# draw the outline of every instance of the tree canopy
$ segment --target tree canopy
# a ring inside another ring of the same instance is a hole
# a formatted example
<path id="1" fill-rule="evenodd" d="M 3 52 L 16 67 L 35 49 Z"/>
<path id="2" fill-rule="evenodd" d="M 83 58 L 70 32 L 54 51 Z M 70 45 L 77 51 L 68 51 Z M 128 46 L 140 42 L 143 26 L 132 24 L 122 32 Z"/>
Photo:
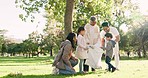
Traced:
<path id="1" fill-rule="evenodd" d="M 145 21 L 140 22 L 139 24 L 134 24 L 138 22 L 137 21 L 141 20 L 140 18 L 139 9 L 137 5 L 131 2 L 131 0 L 16 0 L 15 3 L 16 3 L 16 7 L 20 8 L 25 11 L 26 14 L 20 14 L 19 17 L 24 21 L 31 20 L 29 21 L 34 22 L 35 18 L 35 14 L 38 14 L 43 11 L 46 13 L 42 16 L 46 18 L 46 28 L 42 31 L 45 33 L 41 34 L 36 31 L 33 32 L 29 34 L 29 38 L 18 44 L 10 43 L 3 44 L 4 40 L 4 36 L 2 35 L 1 34 L 2 31 L 0 29 L 0 49 L 1 51 L 11 53 L 24 53 L 29 54 L 36 53 L 40 52 L 40 53 L 44 52 L 45 53 L 50 53 L 51 57 L 53 54 L 53 52 L 57 52 L 58 49 L 60 44 L 65 38 L 66 35 L 70 32 L 76 32 L 78 28 L 78 27 L 83 26 L 88 23 L 89 23 L 89 19 L 92 15 L 93 16 L 97 17 L 97 25 L 101 27 L 101 23 L 105 21 L 109 21 L 110 25 L 115 27 L 119 30 L 121 37 L 120 45 L 120 49 L 126 51 L 132 51 L 136 48 L 137 48 L 135 52 L 142 50 L 145 57 L 146 55 L 146 50 L 145 52 L 147 45 L 147 20 Z M 130 30 L 126 33 L 121 29 L 120 28 L 123 24 L 127 26 Z"/>

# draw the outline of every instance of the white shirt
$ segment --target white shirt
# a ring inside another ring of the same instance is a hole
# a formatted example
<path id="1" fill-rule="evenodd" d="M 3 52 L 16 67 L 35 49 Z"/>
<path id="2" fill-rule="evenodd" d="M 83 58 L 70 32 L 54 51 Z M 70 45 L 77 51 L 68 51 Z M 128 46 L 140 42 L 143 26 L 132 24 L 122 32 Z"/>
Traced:
<path id="1" fill-rule="evenodd" d="M 115 40 L 117 38 L 115 37 L 119 35 L 119 34 L 118 30 L 114 27 L 109 27 L 110 29 L 109 34 L 110 32 L 113 36 L 112 40 Z M 105 35 L 106 33 L 103 29 L 100 33 L 101 38 L 105 38 Z"/>
<path id="2" fill-rule="evenodd" d="M 95 29 L 95 27 L 94 26 L 90 26 L 90 33 L 91 31 L 90 35 L 92 39 L 95 39 L 96 36 L 94 31 Z"/>
<path id="3" fill-rule="evenodd" d="M 93 45 L 97 43 L 100 37 L 100 30 L 98 26 L 97 25 L 93 26 L 89 24 L 86 24 L 85 27 L 86 33 L 85 34 L 85 38 L 87 43 L 90 43 L 90 45 Z"/>
<path id="4" fill-rule="evenodd" d="M 84 59 L 88 58 L 87 51 L 88 50 L 84 50 L 88 47 L 87 46 L 85 39 L 82 35 L 79 34 L 77 39 L 77 43 L 78 45 L 76 49 L 76 54 L 75 52 L 76 57 L 80 59 Z"/>

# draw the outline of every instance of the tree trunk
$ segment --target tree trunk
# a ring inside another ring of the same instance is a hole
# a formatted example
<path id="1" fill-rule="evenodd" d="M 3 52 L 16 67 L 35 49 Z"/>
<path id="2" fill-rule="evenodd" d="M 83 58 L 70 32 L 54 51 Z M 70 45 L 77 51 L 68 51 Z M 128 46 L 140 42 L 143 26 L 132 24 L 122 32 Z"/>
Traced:
<path id="1" fill-rule="evenodd" d="M 29 51 L 29 59 L 31 57 L 31 53 Z"/>
<path id="2" fill-rule="evenodd" d="M 130 56 L 130 52 L 128 50 L 127 53 L 128 59 Z"/>
<path id="3" fill-rule="evenodd" d="M 138 53 L 139 58 L 142 58 L 140 48 L 137 53 Z"/>
<path id="4" fill-rule="evenodd" d="M 4 52 L 2 50 L 1 56 L 5 57 L 4 56 Z"/>
<path id="5" fill-rule="evenodd" d="M 23 55 L 24 56 L 25 56 L 24 52 Z"/>
<path id="6" fill-rule="evenodd" d="M 26 59 L 28 57 L 28 53 L 26 53 Z"/>
<path id="7" fill-rule="evenodd" d="M 66 0 L 66 7 L 64 19 L 64 27 L 65 31 L 64 29 L 65 34 L 65 38 L 68 34 L 68 33 L 72 32 L 72 24 L 73 10 L 74 4 L 74 0 Z"/>
<path id="8" fill-rule="evenodd" d="M 142 49 L 143 47 L 143 56 L 144 58 L 148 55 L 146 55 L 146 51 L 144 45 L 143 45 Z"/>
<path id="9" fill-rule="evenodd" d="M 53 56 L 53 52 L 52 49 L 53 49 L 51 45 L 50 57 L 51 56 Z"/>
<path id="10" fill-rule="evenodd" d="M 12 54 L 14 53 L 10 53 L 10 56 L 14 55 Z"/>
<path id="11" fill-rule="evenodd" d="M 33 52 L 31 53 L 32 57 L 32 59 L 35 54 Z"/>
<path id="12" fill-rule="evenodd" d="M 37 57 L 39 57 L 39 52 L 37 52 Z"/>
<path id="13" fill-rule="evenodd" d="M 17 54 L 14 52 L 13 55 L 14 56 Z"/>

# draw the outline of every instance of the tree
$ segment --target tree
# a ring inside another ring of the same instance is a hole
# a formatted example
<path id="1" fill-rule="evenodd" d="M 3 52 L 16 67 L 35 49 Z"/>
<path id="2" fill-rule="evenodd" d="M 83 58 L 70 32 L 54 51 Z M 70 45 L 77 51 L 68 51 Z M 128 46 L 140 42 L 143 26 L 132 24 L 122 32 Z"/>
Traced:
<path id="1" fill-rule="evenodd" d="M 124 25 L 129 28 L 131 27 L 129 26 L 135 26 L 132 24 L 136 22 L 133 22 L 137 19 L 140 20 L 138 19 L 140 18 L 136 18 L 140 16 L 138 6 L 135 4 L 130 1 L 132 0 L 114 0 L 113 18 L 111 22 L 110 20 L 110 23 L 111 25 L 116 27 L 119 31 L 120 35 L 121 39 L 120 37 L 121 40 L 119 46 L 120 44 L 120 49 L 126 52 L 132 51 L 132 53 L 135 49 L 133 48 L 137 48 L 137 43 L 138 45 L 136 38 L 138 37 L 136 37 L 134 32 L 133 34 L 133 31 L 126 32 L 128 33 L 121 31 L 123 30 L 119 28 Z M 133 30 L 132 28 L 131 30 Z"/>
<path id="2" fill-rule="evenodd" d="M 4 55 L 4 51 L 6 51 L 5 40 L 4 34 L 8 31 L 6 30 L 0 30 L 0 52 L 2 52 L 1 56 L 2 55 L 3 56 Z"/>
<path id="3" fill-rule="evenodd" d="M 64 39 L 64 33 L 61 29 L 60 27 L 56 27 L 55 25 L 55 27 L 51 25 L 49 25 L 49 27 L 48 25 L 46 29 L 44 29 L 44 34 L 43 35 L 44 37 L 42 42 L 44 47 L 44 50 L 48 51 L 49 53 L 50 51 L 50 56 L 53 56 L 53 52 L 56 52 L 54 53 L 58 52 L 60 44 Z"/>
<path id="4" fill-rule="evenodd" d="M 41 0 L 37 1 L 31 0 L 24 1 L 26 0 L 16 0 L 16 2 L 17 6 L 21 8 L 26 11 L 27 14 L 25 16 L 21 14 L 20 17 L 21 18 L 24 20 L 26 20 L 27 17 L 31 16 L 32 19 L 34 19 L 33 13 L 38 12 L 36 13 L 40 12 L 40 9 L 43 8 L 46 10 L 47 14 L 47 15 L 44 16 L 48 18 L 47 21 L 47 22 L 52 21 L 50 20 L 55 19 L 59 24 L 59 22 L 62 23 L 64 22 L 65 37 L 69 32 L 72 32 L 73 25 L 72 22 L 73 22 L 72 18 L 74 18 L 75 21 L 82 19 L 86 18 L 85 19 L 90 18 L 90 16 L 95 15 L 100 15 L 99 19 L 100 18 L 104 19 L 108 18 L 109 19 L 112 14 L 112 6 L 113 1 L 111 0 L 100 0 L 102 1 L 94 0 L 89 1 L 85 0 Z M 76 11 L 76 12 L 73 12 L 73 10 Z M 74 13 L 74 17 L 73 14 Z"/>
<path id="5" fill-rule="evenodd" d="M 110 19 L 112 15 L 112 11 L 113 1 L 111 0 L 100 0 L 102 1 L 94 0 L 78 0 L 76 4 L 75 3 L 75 8 L 76 12 L 74 14 L 74 29 L 75 31 L 78 27 L 83 26 L 88 22 L 89 22 L 89 18 L 92 16 L 96 16 L 98 20 L 97 21 L 99 26 L 101 22 L 107 19 Z"/>
<path id="6" fill-rule="evenodd" d="M 143 57 L 146 57 L 147 56 L 145 47 L 148 42 L 148 30 L 147 32 L 148 28 L 148 22 L 146 22 L 142 25 L 141 26 L 137 31 L 139 31 L 137 33 L 137 37 L 139 41 L 140 44 L 139 49 L 142 49 L 143 51 Z"/>
<path id="7" fill-rule="evenodd" d="M 72 17 L 73 13 L 72 15 L 73 12 L 74 0 L 65 0 L 67 1 L 63 0 L 56 0 L 58 1 L 52 0 L 42 0 L 38 1 L 32 0 L 16 0 L 17 7 L 18 7 L 26 11 L 27 14 L 25 16 L 21 14 L 18 16 L 24 21 L 26 21 L 26 17 L 27 19 L 30 15 L 31 16 L 31 20 L 33 23 L 33 19 L 35 19 L 34 15 L 32 14 L 36 12 L 37 12 L 39 13 L 41 8 L 44 7 L 46 10 L 48 7 L 48 11 L 49 10 L 53 8 L 60 8 L 56 10 L 55 10 L 54 14 L 56 15 L 60 15 L 60 13 L 61 13 L 59 9 L 62 9 L 62 7 L 59 7 L 60 2 L 63 3 L 63 2 L 66 3 L 66 7 L 64 19 L 64 22 L 65 26 L 64 24 L 65 35 L 67 35 L 67 33 L 72 32 L 72 19 L 73 15 Z"/>
<path id="8" fill-rule="evenodd" d="M 142 16 L 138 15 L 133 21 L 132 26 L 130 26 L 128 33 L 125 34 L 121 40 L 124 40 L 121 42 L 125 43 L 120 46 L 124 49 L 122 50 L 127 50 L 136 52 L 140 58 L 141 58 L 143 54 L 143 57 L 146 57 L 147 55 L 147 49 L 146 49 L 148 42 L 148 37 L 147 33 L 148 35 L 147 29 L 148 31 L 148 23 L 146 19 L 147 19 L 147 16 Z"/>
<path id="9" fill-rule="evenodd" d="M 7 44 L 8 48 L 7 54 L 8 52 L 10 55 L 11 56 L 15 56 L 15 55 L 17 52 L 17 47 L 16 49 L 17 44 L 13 43 L 9 43 L 11 44 Z"/>
<path id="10" fill-rule="evenodd" d="M 29 55 L 29 57 L 31 53 L 32 57 L 35 55 L 40 56 L 38 54 L 40 53 L 38 51 L 41 38 L 41 35 L 37 32 L 39 31 L 35 31 L 33 32 L 30 34 L 29 33 L 29 38 L 28 39 L 29 43 L 28 43 L 30 47 L 29 48 L 29 53 L 30 51 Z"/>
<path id="11" fill-rule="evenodd" d="M 31 56 L 31 54 L 33 58 L 33 54 L 35 54 L 38 50 L 38 44 L 34 42 L 30 39 L 27 39 L 23 41 L 24 47 L 26 53 L 26 57 L 30 56 L 29 57 L 30 59 Z"/>
<path id="12" fill-rule="evenodd" d="M 7 45 L 7 54 L 8 52 L 11 56 L 15 56 L 16 54 L 20 54 L 24 52 L 24 48 L 22 46 L 24 45 L 21 43 L 10 43 L 8 44 Z"/>
<path id="13" fill-rule="evenodd" d="M 2 53 L 1 56 L 4 56 L 4 52 L 5 54 L 7 51 L 7 46 L 4 42 L 2 45 L 2 51 L 1 49 Z"/>
<path id="14" fill-rule="evenodd" d="M 4 41 L 4 36 L 2 35 L 0 35 L 0 53 L 2 50 L 2 45 Z M 2 53 L 2 55 L 3 55 L 3 54 Z"/>
<path id="15" fill-rule="evenodd" d="M 66 7 L 64 19 L 64 23 L 65 25 L 64 26 L 65 30 L 64 28 L 65 32 L 65 38 L 68 34 L 68 33 L 72 32 L 72 22 L 73 14 L 74 0 L 66 0 Z"/>
<path id="16" fill-rule="evenodd" d="M 58 40 L 60 40 L 59 36 L 57 36 L 57 33 L 49 32 L 51 29 L 56 28 L 54 29 L 59 28 L 62 32 L 64 29 L 65 37 L 69 32 L 76 31 L 78 27 L 83 26 L 89 21 L 88 17 L 89 18 L 92 16 L 96 16 L 98 19 L 98 24 L 99 26 L 101 22 L 108 21 L 112 26 L 116 27 L 119 31 L 122 39 L 120 43 L 122 50 L 129 50 L 133 48 L 131 46 L 132 44 L 130 40 L 128 42 L 128 39 L 132 39 L 137 38 L 131 34 L 126 34 L 121 31 L 120 28 L 123 24 L 130 25 L 132 25 L 134 21 L 132 20 L 136 18 L 133 18 L 133 16 L 138 12 L 137 9 L 138 9 L 137 5 L 132 3 L 131 0 L 89 0 L 16 0 L 17 7 L 22 8 L 25 12 L 26 10 L 26 14 L 25 16 L 21 14 L 20 17 L 24 21 L 30 16 L 32 20 L 35 19 L 34 15 L 35 13 L 39 13 L 42 10 L 40 9 L 45 9 L 46 15 L 43 16 L 47 18 L 47 22 L 46 25 L 47 27 L 45 32 L 43 35 L 44 37 L 41 44 L 40 45 L 41 49 L 46 49 L 47 51 L 51 50 L 50 51 L 52 56 L 52 47 L 55 46 L 61 42 L 58 42 Z M 128 45 L 124 44 L 126 41 Z M 54 42 L 50 42 L 51 39 Z M 125 46 L 129 46 L 130 47 L 125 47 Z M 132 36 L 133 38 L 129 37 Z"/>

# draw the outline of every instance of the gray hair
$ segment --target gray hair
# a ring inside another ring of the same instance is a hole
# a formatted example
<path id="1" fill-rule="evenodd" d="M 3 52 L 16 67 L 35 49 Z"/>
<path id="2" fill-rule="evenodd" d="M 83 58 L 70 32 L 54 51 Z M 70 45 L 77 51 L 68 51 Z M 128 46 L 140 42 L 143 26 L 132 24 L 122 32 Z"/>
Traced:
<path id="1" fill-rule="evenodd" d="M 91 16 L 90 19 L 92 21 L 96 21 L 96 17 L 95 16 Z"/>

